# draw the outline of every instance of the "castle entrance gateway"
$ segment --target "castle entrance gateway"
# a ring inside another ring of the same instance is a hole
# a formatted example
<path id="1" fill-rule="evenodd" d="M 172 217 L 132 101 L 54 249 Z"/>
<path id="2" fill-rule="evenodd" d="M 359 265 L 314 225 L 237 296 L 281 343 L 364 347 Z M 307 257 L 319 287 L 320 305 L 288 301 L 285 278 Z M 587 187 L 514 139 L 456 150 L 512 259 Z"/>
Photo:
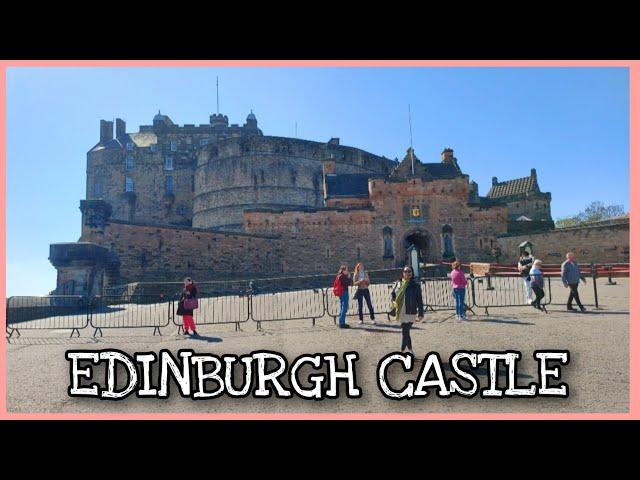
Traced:
<path id="1" fill-rule="evenodd" d="M 405 237 L 405 265 L 409 265 L 413 266 L 415 271 L 415 265 L 411 264 L 411 252 L 414 251 L 414 263 L 417 255 L 417 263 L 427 263 L 429 249 L 430 245 L 429 238 L 426 232 L 416 231 L 409 234 Z"/>

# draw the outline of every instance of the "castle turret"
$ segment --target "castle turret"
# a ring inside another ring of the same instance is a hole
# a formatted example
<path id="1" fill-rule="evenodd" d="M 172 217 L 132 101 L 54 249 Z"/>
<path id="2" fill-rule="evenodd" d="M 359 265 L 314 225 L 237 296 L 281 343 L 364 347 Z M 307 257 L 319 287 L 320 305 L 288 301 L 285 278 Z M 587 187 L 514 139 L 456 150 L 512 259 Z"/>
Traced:
<path id="1" fill-rule="evenodd" d="M 210 123 L 213 128 L 223 128 L 228 127 L 229 123 L 228 118 L 226 115 L 220 114 L 214 114 L 210 116 Z M 256 124 L 257 126 L 257 122 L 256 120 Z"/>
<path id="2" fill-rule="evenodd" d="M 113 121 L 100 120 L 100 143 L 103 144 L 113 139 Z"/>
<path id="3" fill-rule="evenodd" d="M 256 117 L 253 113 L 252 109 L 251 112 L 247 117 L 245 125 L 244 124 L 245 128 L 253 129 L 257 129 L 258 125 Z"/>

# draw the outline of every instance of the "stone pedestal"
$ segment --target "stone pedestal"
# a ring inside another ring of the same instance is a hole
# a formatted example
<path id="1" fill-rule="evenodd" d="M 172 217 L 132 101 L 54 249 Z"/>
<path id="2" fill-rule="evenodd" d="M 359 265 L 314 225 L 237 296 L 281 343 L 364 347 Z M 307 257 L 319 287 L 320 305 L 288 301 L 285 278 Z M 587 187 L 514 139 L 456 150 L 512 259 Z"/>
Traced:
<path id="1" fill-rule="evenodd" d="M 91 297 L 102 293 L 103 283 L 106 270 L 111 278 L 119 263 L 112 253 L 105 247 L 90 242 L 78 242 L 76 243 L 61 243 L 51 244 L 49 260 L 57 270 L 57 287 L 53 294 L 60 295 L 81 295 Z"/>

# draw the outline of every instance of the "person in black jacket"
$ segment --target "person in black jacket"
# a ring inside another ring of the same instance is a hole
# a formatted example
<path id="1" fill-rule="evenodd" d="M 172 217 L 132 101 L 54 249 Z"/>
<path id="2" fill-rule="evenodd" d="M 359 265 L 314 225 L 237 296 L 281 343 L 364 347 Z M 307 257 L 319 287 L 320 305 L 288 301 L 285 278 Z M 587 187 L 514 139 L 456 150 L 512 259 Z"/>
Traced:
<path id="1" fill-rule="evenodd" d="M 420 321 L 424 318 L 424 307 L 420 285 L 415 279 L 412 267 L 406 266 L 403 270 L 403 276 L 401 281 L 397 283 L 392 293 L 393 304 L 395 313 L 395 319 L 400 321 L 402 329 L 402 338 L 401 351 L 413 354 L 410 332 L 412 325 L 416 318 Z"/>

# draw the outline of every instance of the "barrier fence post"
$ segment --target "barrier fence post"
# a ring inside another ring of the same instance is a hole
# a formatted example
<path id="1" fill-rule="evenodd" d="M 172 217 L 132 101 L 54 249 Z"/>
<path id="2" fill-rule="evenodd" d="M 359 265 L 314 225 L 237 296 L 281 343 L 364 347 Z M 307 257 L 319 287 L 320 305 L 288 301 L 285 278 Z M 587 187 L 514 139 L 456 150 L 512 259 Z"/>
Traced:
<path id="1" fill-rule="evenodd" d="M 617 282 L 612 281 L 612 276 L 611 278 L 612 271 L 612 267 L 611 265 L 607 265 L 606 267 L 608 271 L 608 280 L 607 285 L 617 285 Z"/>
<path id="2" fill-rule="evenodd" d="M 598 309 L 599 307 L 598 297 L 597 290 L 597 281 L 596 283 L 597 275 L 597 269 L 594 263 L 592 261 L 591 266 L 591 271 L 592 275 L 594 292 L 595 304 L 595 308 Z"/>

